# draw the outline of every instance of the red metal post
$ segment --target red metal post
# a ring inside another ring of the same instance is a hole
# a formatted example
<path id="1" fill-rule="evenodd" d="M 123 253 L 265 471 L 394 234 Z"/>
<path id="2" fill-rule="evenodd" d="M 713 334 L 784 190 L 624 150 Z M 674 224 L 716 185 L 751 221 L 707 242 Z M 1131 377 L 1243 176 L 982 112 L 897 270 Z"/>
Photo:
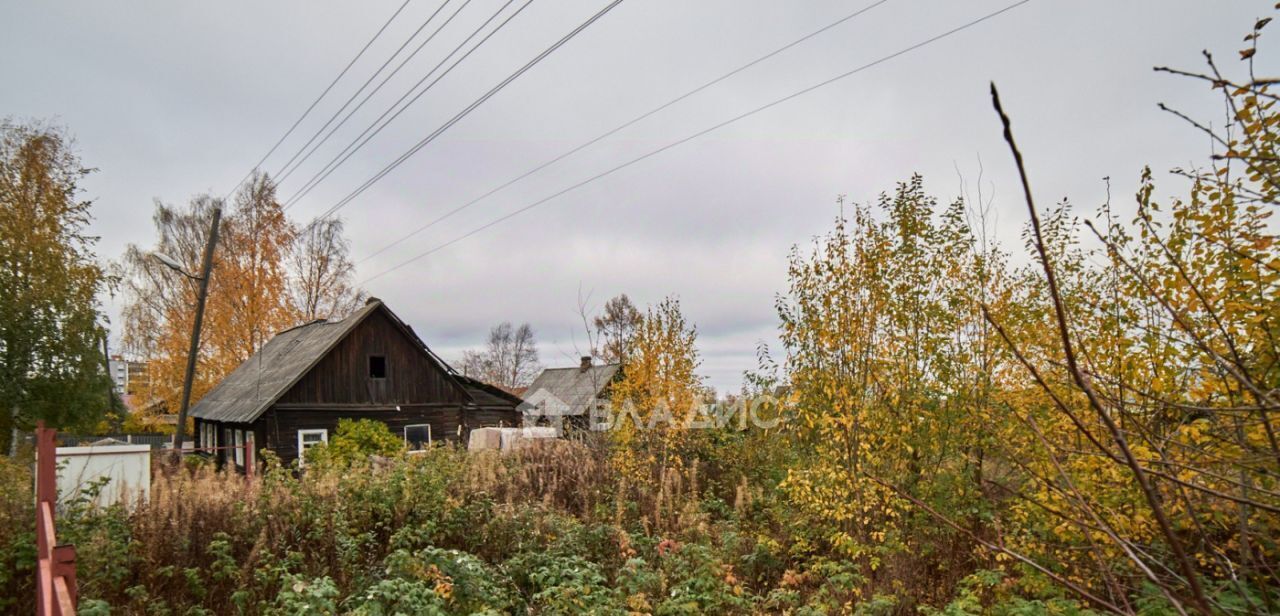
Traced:
<path id="1" fill-rule="evenodd" d="M 56 430 L 45 428 L 43 421 L 38 421 L 36 433 L 36 486 L 37 508 L 36 514 L 37 554 L 36 616 L 74 616 L 77 594 L 75 563 L 76 557 L 74 545 L 57 545 L 55 525 L 55 513 L 57 501 L 56 466 Z"/>
<path id="2" fill-rule="evenodd" d="M 37 581 L 36 612 L 38 616 L 52 613 L 53 605 L 53 573 L 52 568 L 53 512 L 51 495 L 56 494 L 56 451 L 54 431 L 46 429 L 43 421 L 38 421 L 36 432 L 36 505 Z"/>
<path id="3" fill-rule="evenodd" d="M 244 445 L 245 453 L 245 471 L 246 479 L 252 479 L 254 475 L 256 463 L 254 456 L 254 446 L 251 438 L 246 440 Z"/>
<path id="4" fill-rule="evenodd" d="M 52 614 L 54 601 L 53 571 L 51 553 L 49 549 L 50 537 L 53 533 L 52 516 L 51 507 L 45 502 L 37 502 L 37 549 L 36 612 L 37 616 L 44 616 Z"/>
<path id="5" fill-rule="evenodd" d="M 44 428 L 44 421 L 38 421 L 36 432 L 37 464 L 36 473 L 36 492 L 37 502 L 45 502 L 56 503 L 57 496 L 56 479 L 56 430 Z"/>

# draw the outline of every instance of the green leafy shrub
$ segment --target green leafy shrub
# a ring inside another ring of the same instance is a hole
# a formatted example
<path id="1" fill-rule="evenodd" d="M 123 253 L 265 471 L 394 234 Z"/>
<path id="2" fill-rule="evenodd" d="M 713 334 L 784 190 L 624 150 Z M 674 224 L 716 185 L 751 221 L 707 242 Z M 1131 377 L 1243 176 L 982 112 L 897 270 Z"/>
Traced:
<path id="1" fill-rule="evenodd" d="M 34 586 L 31 580 L 34 575 L 36 557 L 34 523 L 35 514 L 31 460 L 29 455 L 25 460 L 0 456 L 0 612 L 28 613 L 34 610 Z"/>
<path id="2" fill-rule="evenodd" d="M 290 576 L 282 586 L 272 606 L 264 611 L 269 616 L 288 616 L 305 613 L 326 614 L 336 614 L 338 609 L 336 600 L 339 595 L 339 590 L 331 579 L 324 577 L 308 580 L 298 576 Z"/>
<path id="3" fill-rule="evenodd" d="M 334 467 L 347 468 L 358 462 L 366 462 L 370 456 L 394 456 L 404 451 L 404 441 L 392 432 L 384 422 L 367 419 L 340 419 L 334 435 L 327 444 L 320 444 L 309 449 L 306 453 L 308 464 L 320 468 Z"/>
<path id="4" fill-rule="evenodd" d="M 578 556 L 537 552 L 527 552 L 516 557 L 506 563 L 506 568 L 528 597 L 530 609 L 540 614 L 579 614 L 583 613 L 606 614 L 624 613 L 620 595 L 610 584 L 601 565 Z"/>
<path id="5" fill-rule="evenodd" d="M 348 601 L 348 608 L 351 614 L 362 616 L 377 616 L 407 614 L 430 616 L 450 614 L 447 598 L 437 592 L 437 586 L 428 581 L 396 578 L 379 581 L 367 590 L 351 597 Z"/>
<path id="6" fill-rule="evenodd" d="M 450 613 L 462 613 L 469 614 L 491 612 L 502 613 L 514 609 L 519 603 L 515 587 L 501 571 L 470 554 L 456 550 L 429 547 L 413 552 L 398 549 L 386 558 L 386 580 L 405 580 L 417 583 L 413 588 L 420 588 L 422 584 L 430 584 L 432 593 L 442 599 Z"/>
<path id="7" fill-rule="evenodd" d="M 704 545 L 688 544 L 668 550 L 661 560 L 661 568 L 671 582 L 666 598 L 656 606 L 655 614 L 666 615 L 715 613 L 720 614 L 744 614 L 753 612 L 755 598 L 746 591 L 731 564 L 720 560 L 710 547 Z"/>

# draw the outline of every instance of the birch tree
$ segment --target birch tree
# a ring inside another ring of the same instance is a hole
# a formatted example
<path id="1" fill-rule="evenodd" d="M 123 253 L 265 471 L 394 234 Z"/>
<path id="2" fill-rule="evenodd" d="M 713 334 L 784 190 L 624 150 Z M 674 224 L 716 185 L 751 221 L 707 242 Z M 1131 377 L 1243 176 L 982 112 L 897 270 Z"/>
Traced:
<path id="1" fill-rule="evenodd" d="M 317 318 L 340 318 L 358 306 L 364 296 L 351 281 L 353 271 L 340 221 L 324 221 L 299 230 L 285 215 L 276 197 L 274 183 L 266 175 L 255 173 L 235 195 L 223 219 L 212 272 L 192 400 L 196 400 L 280 331 Z M 123 341 L 127 352 L 149 362 L 151 390 L 145 398 L 167 402 L 168 408 L 177 408 L 197 295 L 195 282 L 167 268 L 152 256 L 158 252 L 174 258 L 188 272 L 198 274 L 214 208 L 224 205 L 211 195 L 199 195 L 183 207 L 157 202 L 153 219 L 158 239 L 152 247 L 129 246 L 123 259 L 125 300 Z"/>
<path id="2" fill-rule="evenodd" d="M 86 234 L 92 202 L 81 199 L 79 182 L 90 173 L 73 151 L 70 139 L 61 130 L 37 124 L 19 125 L 6 120 L 0 123 L 0 449 L 9 452 L 13 433 L 43 418 L 62 430 L 85 425 L 97 419 L 108 407 L 109 381 L 100 344 L 106 333 L 97 297 L 108 282 L 91 249 L 97 239 Z"/>
<path id="3" fill-rule="evenodd" d="M 463 374 L 505 389 L 512 390 L 529 385 L 541 370 L 534 332 L 530 324 L 524 323 L 517 327 L 508 322 L 503 322 L 491 328 L 484 349 L 464 352 L 461 364 Z"/>
<path id="4" fill-rule="evenodd" d="M 344 225 L 341 219 L 327 218 L 308 224 L 297 233 L 288 255 L 289 285 L 293 304 L 304 321 L 341 318 L 363 305 L 367 295 L 355 286 L 353 279 L 355 269 L 350 257 L 350 243 L 344 235 Z"/>

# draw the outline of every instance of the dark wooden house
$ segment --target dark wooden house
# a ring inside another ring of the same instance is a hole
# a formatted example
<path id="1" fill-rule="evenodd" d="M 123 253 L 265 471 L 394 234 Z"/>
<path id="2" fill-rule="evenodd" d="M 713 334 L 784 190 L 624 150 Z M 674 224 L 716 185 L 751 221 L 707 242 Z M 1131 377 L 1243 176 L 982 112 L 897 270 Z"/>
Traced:
<path id="1" fill-rule="evenodd" d="M 340 419 L 374 419 L 384 423 L 413 449 L 434 441 L 466 439 L 474 427 L 519 426 L 518 397 L 457 373 L 430 350 L 408 325 L 376 298 L 340 322 L 316 321 L 281 332 L 219 383 L 190 410 L 195 422 L 195 447 L 203 448 L 251 445 L 252 451 L 271 450 L 286 464 L 298 459 L 301 451 L 331 438 Z M 242 450 L 218 450 L 218 459 L 242 467 L 245 462 Z"/>

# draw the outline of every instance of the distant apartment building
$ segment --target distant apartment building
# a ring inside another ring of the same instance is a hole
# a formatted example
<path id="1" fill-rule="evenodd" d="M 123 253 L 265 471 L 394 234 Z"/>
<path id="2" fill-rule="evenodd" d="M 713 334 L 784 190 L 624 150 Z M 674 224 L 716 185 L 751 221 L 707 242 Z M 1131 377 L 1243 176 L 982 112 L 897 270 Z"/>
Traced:
<path id="1" fill-rule="evenodd" d="M 113 355 L 108 362 L 108 367 L 113 383 L 114 391 L 121 396 L 129 396 L 136 395 L 145 390 L 149 384 L 149 380 L 146 362 L 130 361 L 125 359 L 118 355 Z"/>

